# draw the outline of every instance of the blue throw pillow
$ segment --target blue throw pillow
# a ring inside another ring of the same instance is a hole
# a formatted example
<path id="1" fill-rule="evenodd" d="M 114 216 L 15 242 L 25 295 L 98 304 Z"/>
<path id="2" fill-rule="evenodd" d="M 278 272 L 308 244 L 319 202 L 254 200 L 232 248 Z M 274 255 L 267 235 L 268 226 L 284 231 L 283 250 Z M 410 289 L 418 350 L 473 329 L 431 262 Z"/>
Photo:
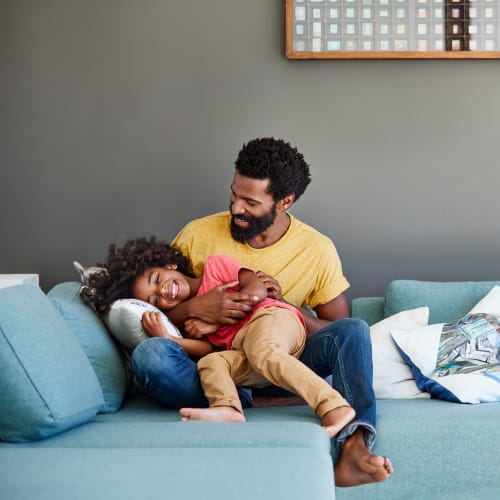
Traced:
<path id="1" fill-rule="evenodd" d="M 104 402 L 102 391 L 96 375 L 78 340 L 47 296 L 38 287 L 31 285 L 21 285 L 0 289 L 0 440 L 19 442 L 45 438 L 86 422 L 92 418 L 102 409 Z"/>
<path id="2" fill-rule="evenodd" d="M 101 386 L 103 393 L 105 404 L 101 412 L 110 413 L 117 411 L 121 406 L 127 390 L 127 377 L 125 367 L 118 349 L 103 323 L 96 314 L 80 297 L 80 284 L 76 282 L 66 282 L 55 286 L 47 295 L 59 310 L 73 332 L 79 340 L 82 347 L 94 369 Z"/>

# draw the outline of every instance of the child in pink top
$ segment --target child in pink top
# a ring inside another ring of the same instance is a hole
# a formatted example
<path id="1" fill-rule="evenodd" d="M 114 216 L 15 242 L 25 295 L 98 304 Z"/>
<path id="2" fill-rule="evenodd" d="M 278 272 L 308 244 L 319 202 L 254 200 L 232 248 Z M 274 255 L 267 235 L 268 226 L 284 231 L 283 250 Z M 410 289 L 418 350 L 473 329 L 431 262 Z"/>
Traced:
<path id="1" fill-rule="evenodd" d="M 181 408 L 180 413 L 183 420 L 246 421 L 237 391 L 236 386 L 262 387 L 271 383 L 301 396 L 322 420 L 322 425 L 332 437 L 354 418 L 355 413 L 346 400 L 325 381 L 298 360 L 305 343 L 306 333 L 304 320 L 299 310 L 284 302 L 267 297 L 267 289 L 255 272 L 243 266 L 229 256 L 213 255 L 206 260 L 202 277 L 192 278 L 177 271 L 176 263 L 164 267 L 147 269 L 135 277 L 131 291 L 135 298 L 149 302 L 165 311 L 194 296 L 204 294 L 216 286 L 230 283 L 225 290 L 245 292 L 253 296 L 253 310 L 236 325 L 219 325 L 209 324 L 197 319 L 188 319 L 185 324 L 186 332 L 191 336 L 202 340 L 184 339 L 200 343 L 192 354 L 206 353 L 211 350 L 208 344 L 225 350 L 212 352 L 200 358 L 198 365 L 201 382 L 210 408 Z M 152 312 L 143 316 L 144 326 L 149 335 L 170 337 L 159 317 Z"/>
<path id="2" fill-rule="evenodd" d="M 202 282 L 197 292 L 197 295 L 202 295 L 218 285 L 233 281 L 239 281 L 239 274 L 246 271 L 254 275 L 254 272 L 241 266 L 237 261 L 230 257 L 223 255 L 209 256 L 205 263 Z M 248 314 L 245 318 L 235 325 L 224 325 L 219 327 L 215 333 L 210 333 L 206 335 L 207 339 L 215 346 L 228 350 L 232 348 L 232 342 L 237 333 L 248 323 L 259 309 L 272 306 L 284 308 L 293 312 L 299 318 L 305 330 L 305 324 L 302 315 L 298 309 L 287 303 L 271 298 L 267 298 L 267 291 L 263 298 L 259 296 L 260 301 L 255 306 L 252 312 Z M 228 292 L 238 290 L 238 285 L 227 289 Z M 260 283 L 254 293 L 262 293 Z"/>

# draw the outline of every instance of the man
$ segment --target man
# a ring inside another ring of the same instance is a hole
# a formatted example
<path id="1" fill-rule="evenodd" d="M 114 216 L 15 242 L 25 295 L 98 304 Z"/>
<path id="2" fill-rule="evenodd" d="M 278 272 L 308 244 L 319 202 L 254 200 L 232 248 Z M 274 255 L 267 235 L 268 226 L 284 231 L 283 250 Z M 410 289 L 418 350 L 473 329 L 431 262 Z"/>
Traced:
<path id="1" fill-rule="evenodd" d="M 349 318 L 348 302 L 344 294 L 349 284 L 342 271 L 341 263 L 333 242 L 327 237 L 293 217 L 288 210 L 302 195 L 310 181 L 309 167 L 300 153 L 288 143 L 270 137 L 248 142 L 241 150 L 236 161 L 230 197 L 230 211 L 192 221 L 177 236 L 174 242 L 192 261 L 195 274 L 201 275 L 206 257 L 215 254 L 227 254 L 252 269 L 257 269 L 271 297 L 288 302 L 298 307 L 309 306 L 316 315 L 305 315 L 308 336 L 301 360 L 321 377 L 332 376 L 332 386 L 340 392 L 356 411 L 356 418 L 339 433 L 336 441 L 339 457 L 335 465 L 335 478 L 337 486 L 351 486 L 385 480 L 393 473 L 392 463 L 385 457 L 372 455 L 371 451 L 375 438 L 375 398 L 372 386 L 372 357 L 368 325 L 360 320 Z M 178 346 L 166 339 L 148 339 L 137 347 L 132 356 L 135 374 L 142 387 L 169 407 L 206 406 L 195 364 Z M 226 293 L 227 284 L 218 286 L 208 293 L 179 305 L 170 316 L 179 324 L 192 317 L 213 324 L 229 324 L 238 322 L 250 308 L 251 296 L 240 293 Z"/>

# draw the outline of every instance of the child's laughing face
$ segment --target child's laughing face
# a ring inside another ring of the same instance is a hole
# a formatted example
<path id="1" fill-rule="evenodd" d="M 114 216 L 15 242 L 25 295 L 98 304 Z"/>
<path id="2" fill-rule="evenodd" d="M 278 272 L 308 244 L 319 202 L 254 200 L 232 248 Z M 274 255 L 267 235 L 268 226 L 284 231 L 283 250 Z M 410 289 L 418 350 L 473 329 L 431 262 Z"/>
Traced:
<path id="1" fill-rule="evenodd" d="M 171 309 L 183 301 L 187 300 L 191 294 L 190 286 L 185 275 L 176 270 L 177 266 L 173 264 L 165 267 L 155 267 L 147 269 L 143 274 L 135 277 L 132 287 L 132 291 L 134 298 L 147 302 L 155 306 L 164 311 Z"/>

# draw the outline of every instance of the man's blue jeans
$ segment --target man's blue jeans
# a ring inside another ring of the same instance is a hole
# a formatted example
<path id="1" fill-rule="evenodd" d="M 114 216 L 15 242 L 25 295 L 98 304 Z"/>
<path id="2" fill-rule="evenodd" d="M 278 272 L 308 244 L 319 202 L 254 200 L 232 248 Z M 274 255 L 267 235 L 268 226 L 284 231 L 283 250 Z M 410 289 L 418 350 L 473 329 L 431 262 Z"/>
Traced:
<path id="1" fill-rule="evenodd" d="M 324 378 L 332 375 L 332 385 L 349 402 L 356 412 L 356 419 L 340 432 L 335 443 L 339 451 L 347 438 L 360 426 L 365 427 L 365 438 L 367 446 L 371 448 L 375 440 L 376 406 L 372 380 L 373 376 L 372 354 L 369 327 L 363 320 L 347 318 L 333 322 L 307 338 L 304 351 L 300 359 L 317 374 Z M 132 353 L 132 363 L 135 376 L 140 386 L 148 393 L 166 406 L 174 408 L 189 407 L 206 407 L 208 403 L 204 395 L 199 379 L 196 362 L 190 359 L 179 345 L 169 339 L 155 337 L 141 342 Z M 240 387 L 239 394 L 244 407 L 249 407 L 252 403 L 250 390 Z"/>

